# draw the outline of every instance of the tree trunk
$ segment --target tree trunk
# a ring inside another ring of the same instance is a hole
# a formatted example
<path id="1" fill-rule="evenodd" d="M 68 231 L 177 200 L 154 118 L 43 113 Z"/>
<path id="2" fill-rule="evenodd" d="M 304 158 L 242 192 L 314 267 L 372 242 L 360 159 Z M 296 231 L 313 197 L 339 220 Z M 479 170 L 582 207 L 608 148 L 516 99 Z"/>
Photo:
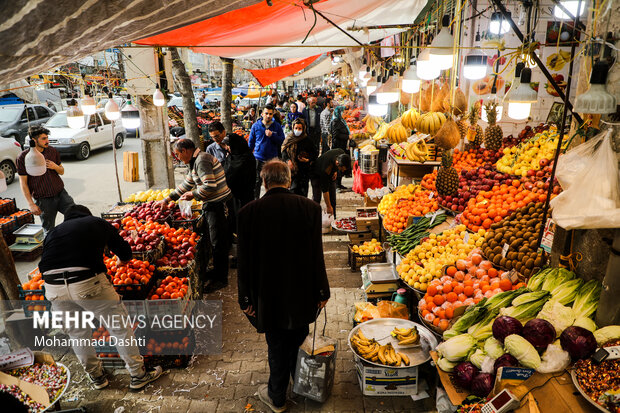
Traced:
<path id="1" fill-rule="evenodd" d="M 181 94 L 183 99 L 183 115 L 185 126 L 186 137 L 191 140 L 197 145 L 195 146 L 201 148 L 200 135 L 200 130 L 198 127 L 197 118 L 197 114 L 195 106 L 195 99 L 191 84 L 191 80 L 181 59 L 177 48 L 174 47 L 170 48 L 173 72 L 176 82 L 177 87 Z"/>
<path id="2" fill-rule="evenodd" d="M 20 282 L 16 270 L 12 255 L 4 239 L 0 234 L 0 300 L 19 300 L 19 295 L 17 286 Z"/>
<path id="3" fill-rule="evenodd" d="M 232 97 L 233 79 L 234 59 L 221 57 L 223 67 L 222 74 L 222 97 L 220 110 L 221 112 L 221 120 L 228 133 L 232 133 L 232 116 L 231 109 Z"/>

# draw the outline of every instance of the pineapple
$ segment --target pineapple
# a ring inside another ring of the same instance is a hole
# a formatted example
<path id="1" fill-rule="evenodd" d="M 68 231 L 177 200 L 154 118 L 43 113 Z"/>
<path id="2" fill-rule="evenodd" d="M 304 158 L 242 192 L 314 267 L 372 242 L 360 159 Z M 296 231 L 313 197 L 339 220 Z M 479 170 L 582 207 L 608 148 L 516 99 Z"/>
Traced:
<path id="1" fill-rule="evenodd" d="M 464 139 L 466 135 L 468 129 L 466 124 L 465 121 L 464 117 L 462 117 L 456 122 L 459 132 L 461 140 L 462 139 Z"/>
<path id="2" fill-rule="evenodd" d="M 496 124 L 497 112 L 496 103 L 490 103 L 485 106 L 489 126 L 486 128 L 485 133 L 484 140 L 485 148 L 491 150 L 495 151 L 499 150 L 502 144 L 503 132 L 500 126 Z"/>
<path id="3" fill-rule="evenodd" d="M 436 180 L 436 184 L 437 192 L 442 196 L 451 196 L 457 194 L 459 183 L 459 175 L 455 168 L 452 165 L 452 154 L 446 150 L 442 155 L 441 167 L 438 172 Z"/>
<path id="4" fill-rule="evenodd" d="M 483 138 L 484 134 L 482 128 L 478 123 L 479 116 L 480 106 L 477 101 L 471 108 L 469 114 L 469 122 L 470 124 L 467 131 L 467 140 L 471 148 L 479 148 L 483 142 Z"/>

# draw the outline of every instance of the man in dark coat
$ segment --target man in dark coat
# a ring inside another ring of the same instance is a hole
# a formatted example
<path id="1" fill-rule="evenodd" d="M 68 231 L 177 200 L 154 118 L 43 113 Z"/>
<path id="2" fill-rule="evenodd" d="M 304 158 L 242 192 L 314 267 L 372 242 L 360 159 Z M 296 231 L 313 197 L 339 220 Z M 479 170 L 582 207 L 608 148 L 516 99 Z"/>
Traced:
<path id="1" fill-rule="evenodd" d="M 302 111 L 304 119 L 306 124 L 307 134 L 310 139 L 314 144 L 318 153 L 320 148 L 321 138 L 321 130 L 320 117 L 321 109 L 317 105 L 317 99 L 314 97 L 308 99 L 308 104 Z"/>
<path id="2" fill-rule="evenodd" d="M 319 309 L 325 306 L 330 294 L 323 253 L 321 227 L 322 214 L 320 206 L 307 198 L 290 193 L 288 189 L 291 182 L 290 170 L 285 162 L 273 160 L 264 164 L 261 174 L 267 193 L 260 199 L 253 201 L 240 210 L 238 220 L 239 224 L 238 257 L 238 297 L 240 306 L 259 333 L 264 332 L 268 346 L 268 358 L 270 369 L 269 384 L 260 386 L 258 394 L 261 400 L 275 412 L 285 411 L 286 406 L 286 393 L 290 378 L 294 375 L 298 349 L 309 332 L 309 325 L 316 319 Z"/>

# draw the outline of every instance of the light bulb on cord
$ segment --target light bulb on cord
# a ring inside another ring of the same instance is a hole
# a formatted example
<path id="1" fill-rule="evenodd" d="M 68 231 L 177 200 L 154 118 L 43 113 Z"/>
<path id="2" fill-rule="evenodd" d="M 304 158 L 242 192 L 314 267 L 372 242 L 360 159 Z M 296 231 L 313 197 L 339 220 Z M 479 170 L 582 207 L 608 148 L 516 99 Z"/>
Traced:
<path id="1" fill-rule="evenodd" d="M 424 49 L 419 55 L 417 59 L 417 74 L 418 78 L 425 80 L 432 80 L 437 78 L 440 74 L 440 69 L 434 64 L 430 60 L 430 54 L 429 49 Z"/>
<path id="2" fill-rule="evenodd" d="M 476 80 L 481 79 L 485 77 L 487 72 L 487 63 L 488 59 L 487 56 L 478 51 L 474 51 L 465 57 L 463 69 L 463 76 L 470 80 Z"/>
<path id="3" fill-rule="evenodd" d="M 510 88 L 508 92 L 507 91 L 504 97 L 504 101 L 509 101 L 510 96 L 511 92 L 515 91 L 519 86 L 521 83 L 521 74 L 526 65 L 524 62 L 519 62 L 516 64 L 515 71 L 515 76 Z"/>
<path id="4" fill-rule="evenodd" d="M 402 79 L 402 88 L 403 92 L 413 94 L 411 93 L 416 93 L 419 91 L 421 82 L 417 75 L 417 68 L 415 65 L 411 65 L 404 73 Z"/>
<path id="5" fill-rule="evenodd" d="M 77 102 L 73 98 L 70 102 L 68 102 L 69 106 L 66 113 L 68 127 L 75 129 L 79 129 L 84 128 L 85 124 L 85 117 L 83 111 L 77 106 Z"/>
<path id="6" fill-rule="evenodd" d="M 366 84 L 366 94 L 369 96 L 377 89 L 378 85 L 378 84 L 374 77 L 371 77 L 369 81 Z"/>
<path id="7" fill-rule="evenodd" d="M 489 33 L 496 35 L 501 35 L 507 33 L 510 29 L 510 25 L 508 21 L 501 12 L 493 12 L 491 18 L 489 25 Z M 506 13 L 510 16 L 512 14 L 509 12 Z"/>
<path id="8" fill-rule="evenodd" d="M 158 85 L 157 84 L 155 91 L 153 95 L 153 104 L 156 106 L 160 107 L 164 105 L 165 103 L 165 98 Z"/>
<path id="9" fill-rule="evenodd" d="M 606 88 L 606 84 L 609 68 L 608 64 L 602 61 L 598 61 L 593 67 L 590 82 L 590 89 L 577 97 L 574 106 L 574 111 L 579 113 L 590 114 L 607 114 L 616 112 L 616 100 L 615 96 L 607 92 Z"/>
<path id="10" fill-rule="evenodd" d="M 374 94 L 369 95 L 368 112 L 371 116 L 377 116 L 382 117 L 386 115 L 388 110 L 388 106 L 384 104 L 380 104 L 377 100 L 377 96 Z"/>
<path id="11" fill-rule="evenodd" d="M 389 79 L 380 87 L 375 91 L 376 98 L 379 104 L 389 104 L 398 101 L 400 95 L 400 91 L 398 85 L 398 76 L 391 71 Z"/>
<path id="12" fill-rule="evenodd" d="M 450 18 L 448 15 L 444 15 L 442 19 L 442 28 L 434 39 L 429 47 L 430 49 L 430 62 L 437 65 L 441 71 L 449 69 L 453 66 L 454 52 L 453 54 L 454 38 L 450 32 L 449 28 L 450 22 Z"/>
<path id="13" fill-rule="evenodd" d="M 582 16 L 586 8 L 587 2 L 584 0 L 580 1 L 570 0 L 564 0 L 559 2 L 572 16 L 572 17 L 567 14 L 557 5 L 554 6 L 553 14 L 556 18 L 564 20 L 571 20 L 579 14 L 579 16 Z"/>
<path id="14" fill-rule="evenodd" d="M 128 104 L 120 111 L 122 124 L 125 128 L 130 129 L 136 129 L 140 127 L 140 115 L 138 109 L 128 100 Z"/>
<path id="15" fill-rule="evenodd" d="M 531 110 L 531 104 L 537 101 L 537 92 L 531 88 L 530 84 L 531 80 L 531 68 L 524 68 L 521 74 L 521 78 L 520 85 L 513 91 L 511 90 L 508 102 L 508 116 L 516 120 L 521 120 L 526 119 L 529 117 Z"/>
<path id="16" fill-rule="evenodd" d="M 89 95 L 85 95 L 81 100 L 80 105 L 82 110 L 85 115 L 91 115 L 95 113 L 96 111 L 96 103 L 93 97 Z"/>
<path id="17" fill-rule="evenodd" d="M 503 107 L 502 103 L 498 101 L 496 94 L 491 94 L 488 98 L 484 99 L 483 106 L 481 112 L 481 121 L 488 123 L 488 119 L 486 111 L 484 108 L 484 105 L 491 103 L 496 103 L 496 122 L 501 121 L 503 114 Z"/>
<path id="18" fill-rule="evenodd" d="M 105 117 L 111 121 L 119 120 L 120 116 L 120 109 L 118 105 L 114 99 L 113 100 L 112 95 L 110 92 L 109 97 L 109 99 L 105 106 L 104 111 Z"/>

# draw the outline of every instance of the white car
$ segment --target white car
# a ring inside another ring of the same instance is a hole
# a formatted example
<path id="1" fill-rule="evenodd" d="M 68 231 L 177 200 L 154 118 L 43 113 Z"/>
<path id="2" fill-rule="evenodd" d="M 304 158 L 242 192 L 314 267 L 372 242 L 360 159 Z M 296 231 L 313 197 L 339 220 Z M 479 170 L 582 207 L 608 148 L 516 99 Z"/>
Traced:
<path id="1" fill-rule="evenodd" d="M 16 162 L 18 157 L 22 152 L 20 144 L 13 138 L 2 138 L 0 141 L 0 169 L 5 175 L 7 185 L 12 183 L 14 181 L 16 174 Z"/>
<path id="2" fill-rule="evenodd" d="M 114 126 L 114 138 L 112 135 L 112 128 L 111 121 L 104 116 L 103 111 L 99 111 L 92 115 L 85 115 L 86 120 L 85 123 L 86 127 L 78 129 L 70 128 L 67 123 L 66 110 L 55 114 L 48 122 L 44 124 L 45 128 L 49 129 L 49 141 L 51 146 L 58 150 L 60 154 L 74 155 L 77 159 L 82 160 L 86 159 L 90 156 L 91 150 L 102 148 L 107 146 L 111 146 L 113 142 L 117 149 L 122 147 L 127 134 L 126 129 L 117 121 Z"/>

